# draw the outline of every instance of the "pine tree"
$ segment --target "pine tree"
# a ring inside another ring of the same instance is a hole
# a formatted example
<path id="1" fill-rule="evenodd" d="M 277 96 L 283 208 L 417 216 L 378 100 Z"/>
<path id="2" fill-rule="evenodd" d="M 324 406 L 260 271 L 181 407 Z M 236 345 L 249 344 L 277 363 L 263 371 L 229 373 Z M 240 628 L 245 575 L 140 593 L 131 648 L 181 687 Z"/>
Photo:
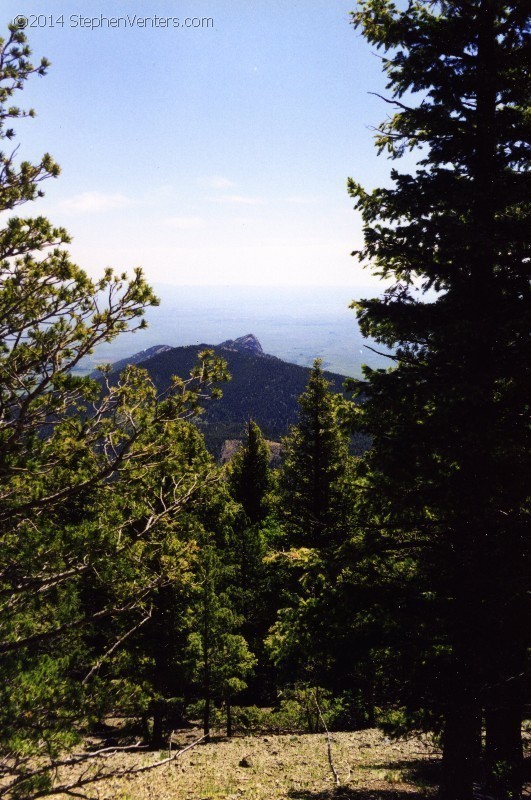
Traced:
<path id="1" fill-rule="evenodd" d="M 389 0 L 366 0 L 353 18 L 370 43 L 386 52 L 383 61 L 395 113 L 378 128 L 377 147 L 395 159 L 418 147 L 421 157 L 415 174 L 391 173 L 392 186 L 367 192 L 352 180 L 349 188 L 364 219 L 365 246 L 357 255 L 383 277 L 395 281 L 382 297 L 356 303 L 361 330 L 395 351 L 393 370 L 367 370 L 358 417 L 363 430 L 373 438 L 373 449 L 365 460 L 367 509 L 372 508 L 371 524 L 380 529 L 381 550 L 394 547 L 410 554 L 425 592 L 419 602 L 432 604 L 432 616 L 426 633 L 441 661 L 432 675 L 424 723 L 432 727 L 442 726 L 444 756 L 441 795 L 449 800 L 470 800 L 483 717 L 486 723 L 489 784 L 496 796 L 519 796 L 522 776 L 521 723 L 526 640 L 524 595 L 527 584 L 525 537 L 528 460 L 526 373 L 530 362 L 528 341 L 529 173 L 528 115 L 529 111 L 529 8 L 523 1 L 463 0 L 456 2 L 410 2 L 402 12 Z M 420 104 L 411 106 L 410 94 L 421 93 Z"/>
<path id="2" fill-rule="evenodd" d="M 229 467 L 229 489 L 234 500 L 241 505 L 242 512 L 236 518 L 233 525 L 234 536 L 233 541 L 234 558 L 238 576 L 234 579 L 238 590 L 234 594 L 235 607 L 243 619 L 241 631 L 257 659 L 257 663 L 246 696 L 252 696 L 254 702 L 266 705 L 270 702 L 273 679 L 272 667 L 265 651 L 264 641 L 268 630 L 275 620 L 278 601 L 278 592 L 273 568 L 267 561 L 269 531 L 267 526 L 273 522 L 271 515 L 274 478 L 270 465 L 270 450 L 258 425 L 250 419 L 246 427 L 246 436 L 242 445 L 232 458 Z"/>
<path id="3" fill-rule="evenodd" d="M 130 281 L 108 269 L 99 281 L 92 281 L 70 258 L 62 246 L 69 240 L 65 229 L 53 227 L 44 217 L 12 217 L 0 231 L 0 668 L 0 711 L 1 791 L 6 797 L 29 798 L 52 792 L 59 756 L 79 743 L 82 726 L 113 707 L 113 684 L 105 679 L 110 662 L 124 653 L 122 647 L 150 617 L 157 589 L 179 581 L 188 561 L 186 547 L 176 534 L 175 519 L 194 503 L 198 485 L 210 479 L 208 462 L 187 462 L 182 442 L 190 429 L 188 419 L 197 413 L 206 384 L 223 373 L 222 362 L 205 352 L 189 380 L 176 379 L 162 401 L 145 370 L 130 366 L 115 383 L 76 376 L 72 369 L 101 342 L 109 342 L 122 332 L 142 327 L 144 310 L 158 302 L 138 270 Z M 8 39 L 0 41 L 0 139 L 15 136 L 5 123 L 26 113 L 11 105 L 11 97 L 32 74 L 45 74 L 47 61 L 34 68 L 23 32 L 10 25 Z M 40 182 L 59 173 L 59 168 L 47 154 L 39 164 L 16 163 L 16 152 L 0 155 L 0 211 L 5 211 L 41 196 Z M 69 764 L 85 763 L 91 755 L 81 750 L 71 756 Z M 86 775 L 75 780 L 90 782 L 95 777 Z"/>
<path id="4" fill-rule="evenodd" d="M 230 549 L 220 548 L 214 536 L 207 533 L 200 545 L 197 574 L 198 582 L 195 601 L 191 606 L 189 614 L 190 631 L 186 653 L 190 674 L 199 690 L 203 703 L 203 731 L 206 738 L 210 737 L 213 706 L 216 702 L 225 704 L 226 714 L 227 736 L 232 736 L 232 722 L 231 709 L 234 696 L 246 688 L 246 679 L 252 672 L 256 661 L 240 631 L 243 620 L 236 610 L 231 595 L 233 571 Z"/>
<path id="5" fill-rule="evenodd" d="M 354 488 L 352 477 L 353 458 L 348 454 L 348 438 L 340 423 L 344 400 L 331 392 L 320 362 L 316 360 L 306 389 L 299 399 L 300 410 L 298 422 L 284 441 L 284 459 L 279 471 L 278 516 L 285 533 L 282 551 L 277 554 L 277 562 L 284 575 L 284 586 L 278 619 L 268 638 L 268 647 L 275 662 L 290 682 L 297 678 L 322 685 L 330 682 L 333 657 L 330 652 L 330 637 L 336 622 L 341 625 L 342 611 L 331 619 L 334 586 L 341 568 L 339 552 L 350 536 Z"/>
<path id="6" fill-rule="evenodd" d="M 347 468 L 348 454 L 348 442 L 338 423 L 336 400 L 323 373 L 320 360 L 316 360 L 306 389 L 299 399 L 299 420 L 283 443 L 283 464 L 280 472 L 279 489 L 281 509 L 292 544 L 307 547 L 326 547 L 330 538 L 338 535 L 338 528 L 344 506 L 341 500 L 340 482 Z"/>
<path id="7" fill-rule="evenodd" d="M 206 449 L 203 437 L 194 425 L 184 420 L 176 420 L 171 429 L 166 431 L 170 446 L 165 458 L 154 464 L 150 472 L 139 481 L 130 476 L 136 484 L 136 503 L 144 496 L 152 505 L 155 513 L 164 513 L 164 505 L 169 503 L 169 494 L 178 484 L 182 489 L 178 496 L 186 498 L 176 513 L 168 515 L 163 524 L 159 523 L 153 547 L 146 547 L 142 555 L 145 568 L 153 575 L 165 575 L 165 580 L 158 585 L 150 596 L 149 615 L 140 629 L 122 645 L 121 659 L 116 659 L 107 671 L 106 679 L 119 685 L 119 693 L 128 698 L 125 707 L 120 709 L 120 697 L 115 698 L 115 709 L 131 716 L 142 716 L 147 739 L 153 748 L 163 746 L 170 731 L 184 721 L 186 703 L 192 693 L 184 655 L 189 634 L 188 620 L 201 579 L 198 575 L 198 563 L 201 558 L 200 542 L 205 538 L 205 525 L 223 525 L 230 502 L 220 478 L 220 469 Z M 149 432 L 154 442 L 159 441 L 161 432 L 154 429 Z M 126 505 L 133 500 L 130 488 L 124 495 Z M 149 718 L 154 720 L 151 728 Z M 112 629 L 107 635 L 112 638 Z"/>
<path id="8" fill-rule="evenodd" d="M 251 524 L 263 521 L 267 513 L 266 495 L 270 487 L 269 448 L 259 427 L 252 419 L 247 422 L 246 438 L 242 446 L 237 451 L 230 462 L 229 477 L 229 484 L 231 493 L 235 500 L 241 504 Z"/>

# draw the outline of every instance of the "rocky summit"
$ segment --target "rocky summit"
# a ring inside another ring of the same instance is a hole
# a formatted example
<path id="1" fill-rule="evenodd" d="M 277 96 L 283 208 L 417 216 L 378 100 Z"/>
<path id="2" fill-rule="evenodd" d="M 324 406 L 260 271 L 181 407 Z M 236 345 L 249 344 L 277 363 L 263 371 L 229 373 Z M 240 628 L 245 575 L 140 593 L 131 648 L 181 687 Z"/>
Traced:
<path id="1" fill-rule="evenodd" d="M 265 355 L 261 344 L 255 335 L 251 333 L 248 334 L 233 340 L 227 340 L 221 343 L 218 347 L 224 349 L 251 353 L 257 355 Z"/>

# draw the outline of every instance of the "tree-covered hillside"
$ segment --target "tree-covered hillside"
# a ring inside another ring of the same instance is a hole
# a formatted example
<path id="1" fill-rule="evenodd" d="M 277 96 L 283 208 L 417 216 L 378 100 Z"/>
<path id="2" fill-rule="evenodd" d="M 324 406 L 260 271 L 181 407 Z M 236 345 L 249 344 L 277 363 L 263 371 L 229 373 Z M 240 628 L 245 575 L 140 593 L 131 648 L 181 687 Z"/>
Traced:
<path id="1" fill-rule="evenodd" d="M 241 438 L 246 421 L 255 420 L 267 438 L 278 442 L 297 420 L 298 398 L 307 385 L 311 370 L 263 353 L 256 337 L 245 336 L 233 341 L 224 342 L 218 346 L 202 345 L 171 348 L 139 361 L 145 367 L 158 390 L 162 392 L 169 386 L 173 375 L 187 376 L 197 360 L 197 353 L 209 347 L 226 360 L 231 380 L 223 386 L 223 398 L 208 403 L 199 423 L 211 451 L 218 457 L 224 440 Z M 326 372 L 325 376 L 334 392 L 342 392 L 345 380 L 344 376 Z M 118 363 L 111 368 L 111 382 L 116 379 L 118 372 L 130 361 L 140 363 L 135 355 Z M 359 436 L 353 441 L 353 449 L 360 454 L 366 448 L 366 438 Z"/>

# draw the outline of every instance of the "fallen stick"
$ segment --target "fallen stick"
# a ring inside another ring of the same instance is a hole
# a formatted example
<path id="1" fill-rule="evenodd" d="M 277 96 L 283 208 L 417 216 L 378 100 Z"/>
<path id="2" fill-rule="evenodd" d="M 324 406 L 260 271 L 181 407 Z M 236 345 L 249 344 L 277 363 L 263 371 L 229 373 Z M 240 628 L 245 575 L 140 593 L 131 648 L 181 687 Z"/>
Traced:
<path id="1" fill-rule="evenodd" d="M 60 794 L 65 794 L 75 797 L 88 798 L 82 791 L 84 787 L 112 778 L 120 778 L 135 775 L 158 768 L 172 762 L 207 738 L 203 735 L 182 749 L 159 761 L 145 766 L 102 770 L 86 777 L 87 771 L 79 778 L 69 783 L 65 783 L 38 791 L 31 795 L 35 799 Z M 0 789 L 0 797 L 9 796 L 9 794 L 18 784 L 56 769 L 60 766 L 72 767 L 93 759 L 97 762 L 97 758 L 108 758 L 114 754 L 129 751 L 136 751 L 145 752 L 145 747 L 140 745 L 102 748 L 99 750 L 66 759 L 61 762 L 56 762 L 33 772 L 17 776 L 11 783 L 7 784 Z"/>
<path id="2" fill-rule="evenodd" d="M 335 782 L 336 786 L 340 787 L 340 779 L 333 762 L 331 746 L 331 737 L 327 727 L 318 702 L 317 698 L 317 694 L 315 691 L 314 698 L 319 717 L 322 723 L 326 733 L 327 737 L 327 741 L 328 759 L 331 770 L 334 777 Z"/>

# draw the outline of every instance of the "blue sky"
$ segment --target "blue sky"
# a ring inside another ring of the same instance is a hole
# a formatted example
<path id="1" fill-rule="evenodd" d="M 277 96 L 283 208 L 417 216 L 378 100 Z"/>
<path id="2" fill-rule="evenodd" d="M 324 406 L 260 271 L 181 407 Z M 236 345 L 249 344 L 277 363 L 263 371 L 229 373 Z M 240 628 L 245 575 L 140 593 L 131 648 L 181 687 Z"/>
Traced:
<path id="1" fill-rule="evenodd" d="M 107 264 L 120 270 L 142 266 L 150 282 L 177 284 L 297 284 L 367 286 L 369 277 L 348 254 L 361 243 L 361 225 L 346 191 L 346 178 L 352 175 L 369 188 L 387 180 L 391 163 L 376 155 L 371 128 L 389 113 L 387 105 L 368 93 L 385 89 L 379 59 L 349 22 L 350 0 L 189 0 L 185 1 L 91 0 L 3 0 L 4 22 L 18 15 L 52 15 L 53 27 L 42 17 L 26 31 L 35 56 L 47 56 L 53 64 L 46 78 L 33 78 L 18 98 L 19 105 L 35 107 L 37 119 L 20 121 L 16 128 L 21 157 L 34 158 L 48 150 L 62 166 L 61 178 L 46 185 L 46 198 L 31 209 L 66 227 L 74 238 L 70 250 L 80 265 L 96 276 Z M 74 27 L 70 18 L 97 18 L 104 17 L 211 17 L 214 27 L 192 29 L 124 27 Z M 63 14 L 63 26 L 55 22 Z"/>

